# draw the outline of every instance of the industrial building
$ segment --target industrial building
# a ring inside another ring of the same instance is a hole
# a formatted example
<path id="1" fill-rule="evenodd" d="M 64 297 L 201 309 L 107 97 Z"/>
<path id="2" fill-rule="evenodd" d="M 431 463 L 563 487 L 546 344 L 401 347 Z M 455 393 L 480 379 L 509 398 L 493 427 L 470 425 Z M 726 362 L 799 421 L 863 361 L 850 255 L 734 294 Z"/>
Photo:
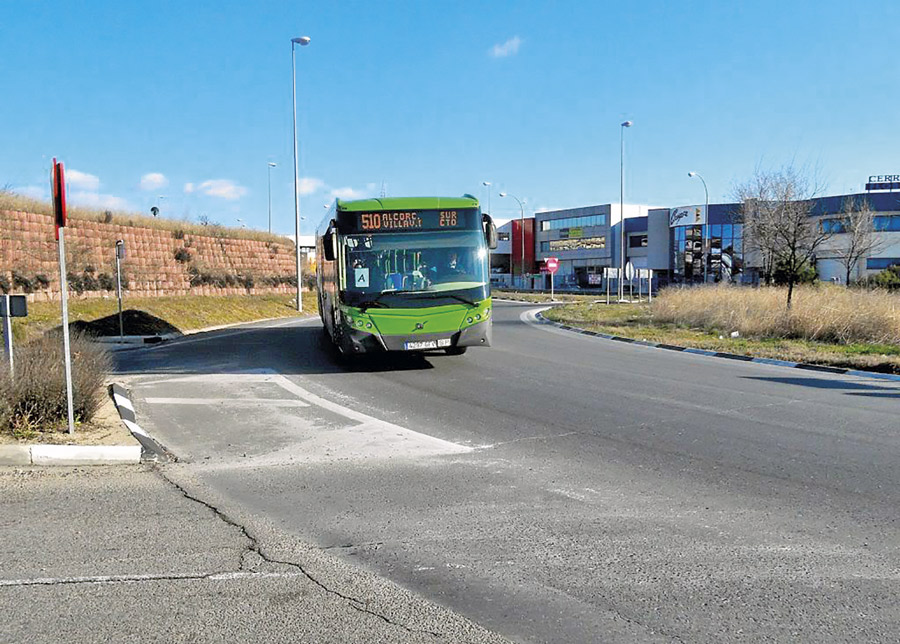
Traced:
<path id="1" fill-rule="evenodd" d="M 491 259 L 492 281 L 497 285 L 513 285 L 528 288 L 549 288 L 549 276 L 540 273 L 543 262 L 548 257 L 558 257 L 559 268 L 555 278 L 557 288 L 605 289 L 604 269 L 619 267 L 622 255 L 635 269 L 653 269 L 655 285 L 725 282 L 756 284 L 761 279 L 759 261 L 747 248 L 739 215 L 739 203 L 658 208 L 633 204 L 607 204 L 535 213 L 534 217 L 513 220 L 500 228 L 500 242 Z M 865 203 L 875 212 L 876 248 L 854 270 L 851 279 L 860 279 L 900 263 L 900 192 L 868 192 L 824 197 L 813 200 L 812 215 L 835 234 L 817 252 L 815 264 L 819 279 L 843 283 L 846 271 L 838 258 L 839 250 L 847 241 L 839 221 L 848 202 Z M 624 224 L 624 248 L 621 240 Z"/>

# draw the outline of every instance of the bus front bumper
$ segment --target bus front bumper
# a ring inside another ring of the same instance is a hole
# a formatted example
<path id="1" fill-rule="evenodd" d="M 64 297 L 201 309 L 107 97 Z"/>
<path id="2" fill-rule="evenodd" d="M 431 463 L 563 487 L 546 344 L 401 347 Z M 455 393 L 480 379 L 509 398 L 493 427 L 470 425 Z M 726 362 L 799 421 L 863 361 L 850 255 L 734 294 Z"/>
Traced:
<path id="1" fill-rule="evenodd" d="M 352 328 L 344 328 L 341 347 L 345 353 L 357 354 L 384 351 L 417 351 L 440 350 L 458 347 L 479 346 L 490 347 L 492 340 L 492 324 L 490 319 L 455 332 L 435 333 L 419 333 L 412 335 L 383 335 L 362 332 Z"/>

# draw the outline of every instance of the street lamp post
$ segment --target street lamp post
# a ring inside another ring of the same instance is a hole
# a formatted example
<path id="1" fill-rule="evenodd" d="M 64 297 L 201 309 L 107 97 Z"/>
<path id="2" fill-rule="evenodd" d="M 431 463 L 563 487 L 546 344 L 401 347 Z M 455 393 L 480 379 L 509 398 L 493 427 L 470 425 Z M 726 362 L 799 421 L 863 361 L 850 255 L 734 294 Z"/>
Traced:
<path id="1" fill-rule="evenodd" d="M 708 280 L 708 275 L 709 253 L 711 249 L 708 246 L 708 231 L 710 230 L 709 211 L 709 198 L 707 185 L 703 177 L 696 172 L 690 171 L 688 173 L 688 177 L 696 177 L 700 179 L 703 184 L 705 193 L 705 215 L 706 221 L 704 225 L 703 245 L 704 247 L 704 284 L 706 284 Z"/>
<path id="2" fill-rule="evenodd" d="M 491 191 L 492 183 L 488 181 L 483 181 L 483 186 L 487 187 L 488 191 L 488 213 L 491 214 Z"/>
<path id="3" fill-rule="evenodd" d="M 618 282 L 619 300 L 624 300 L 625 248 L 625 226 L 624 203 L 624 129 L 632 126 L 632 121 L 626 121 L 621 123 L 620 132 L 620 254 Z"/>
<path id="4" fill-rule="evenodd" d="M 524 253 L 525 245 L 524 214 L 524 207 L 522 202 L 514 195 L 504 192 L 500 192 L 499 197 L 503 198 L 508 196 L 513 198 L 520 205 L 520 225 L 521 247 L 521 253 L 520 272 L 521 284 L 524 289 L 525 286 L 524 272 L 525 264 L 525 257 Z"/>
<path id="5" fill-rule="evenodd" d="M 311 39 L 306 36 L 291 39 L 292 61 L 292 83 L 293 117 L 294 159 L 294 183 L 295 217 L 295 245 L 297 288 L 296 308 L 298 312 L 302 312 L 301 281 L 302 276 L 300 242 L 300 219 L 299 182 L 297 120 L 296 95 L 296 78 L 295 45 L 305 46 L 309 44 Z"/>
<path id="6" fill-rule="evenodd" d="M 268 184 L 268 231 L 270 235 L 272 231 L 272 210 L 271 187 L 271 169 L 277 166 L 274 162 L 268 162 L 267 166 Z"/>

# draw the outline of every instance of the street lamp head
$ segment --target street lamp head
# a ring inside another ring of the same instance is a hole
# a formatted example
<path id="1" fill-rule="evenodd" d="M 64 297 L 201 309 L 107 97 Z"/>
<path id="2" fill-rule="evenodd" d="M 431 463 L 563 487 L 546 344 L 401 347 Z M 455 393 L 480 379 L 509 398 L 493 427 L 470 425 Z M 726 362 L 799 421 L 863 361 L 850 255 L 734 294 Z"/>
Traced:
<path id="1" fill-rule="evenodd" d="M 688 174 L 689 177 L 693 177 L 697 175 L 697 173 L 693 171 L 689 171 Z"/>
<path id="2" fill-rule="evenodd" d="M 276 167 L 276 163 L 272 162 L 268 162 L 268 167 L 270 168 L 272 168 Z"/>
<path id="3" fill-rule="evenodd" d="M 298 44 L 302 46 L 305 46 L 309 44 L 311 40 L 307 35 L 302 37 L 294 38 L 291 39 L 292 43 Z"/>
<path id="4" fill-rule="evenodd" d="M 492 186 L 492 183 L 488 181 L 483 181 L 483 186 L 489 187 Z"/>
<path id="5" fill-rule="evenodd" d="M 504 192 L 500 192 L 499 195 L 501 198 L 506 197 L 508 193 Z"/>
<path id="6" fill-rule="evenodd" d="M 633 124 L 633 122 L 629 120 L 627 120 L 620 125 L 623 127 L 631 127 Z"/>

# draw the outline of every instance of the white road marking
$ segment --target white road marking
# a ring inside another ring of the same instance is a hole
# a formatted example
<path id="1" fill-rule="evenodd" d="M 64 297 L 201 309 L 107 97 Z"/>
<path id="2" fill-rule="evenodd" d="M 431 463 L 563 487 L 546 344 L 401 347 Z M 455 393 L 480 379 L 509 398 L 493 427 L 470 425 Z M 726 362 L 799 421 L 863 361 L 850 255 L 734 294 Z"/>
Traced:
<path id="1" fill-rule="evenodd" d="M 146 398 L 145 401 L 149 404 L 188 405 L 218 405 L 241 406 L 249 406 L 266 405 L 276 407 L 309 407 L 309 404 L 301 400 L 293 399 L 244 398 L 176 398 L 159 397 L 155 398 Z"/>
<path id="2" fill-rule="evenodd" d="M 153 574 L 137 575 L 109 575 L 37 578 L 0 580 L 0 587 L 77 584 L 130 583 L 173 580 L 223 581 L 249 579 L 307 577 L 303 572 L 227 572 L 202 575 L 191 573 Z"/>
<path id="3" fill-rule="evenodd" d="M 311 316 L 308 318 L 289 318 L 287 322 L 261 325 L 249 328 L 242 329 L 224 333 L 219 333 L 215 331 L 205 332 L 203 336 L 184 339 L 180 339 L 157 345 L 160 349 L 180 347 L 190 344 L 238 336 L 260 329 L 277 328 L 294 324 L 304 324 L 314 320 L 319 320 L 318 316 Z"/>
<path id="4" fill-rule="evenodd" d="M 294 406 L 312 405 L 353 422 L 347 426 L 323 430 L 313 420 L 291 419 L 295 442 L 277 451 L 242 460 L 238 463 L 210 463 L 207 467 L 250 467 L 291 463 L 317 462 L 377 458 L 407 458 L 470 453 L 476 448 L 440 439 L 369 415 L 349 406 L 342 405 L 312 393 L 276 371 L 255 369 L 251 372 L 180 376 L 164 379 L 154 379 L 153 385 L 176 383 L 201 383 L 205 386 L 239 384 L 245 389 L 250 383 L 265 383 L 277 386 L 295 397 L 290 402 Z M 154 404 L 240 404 L 249 400 L 255 404 L 269 404 L 276 406 L 285 400 L 225 398 L 148 398 L 146 402 Z"/>

